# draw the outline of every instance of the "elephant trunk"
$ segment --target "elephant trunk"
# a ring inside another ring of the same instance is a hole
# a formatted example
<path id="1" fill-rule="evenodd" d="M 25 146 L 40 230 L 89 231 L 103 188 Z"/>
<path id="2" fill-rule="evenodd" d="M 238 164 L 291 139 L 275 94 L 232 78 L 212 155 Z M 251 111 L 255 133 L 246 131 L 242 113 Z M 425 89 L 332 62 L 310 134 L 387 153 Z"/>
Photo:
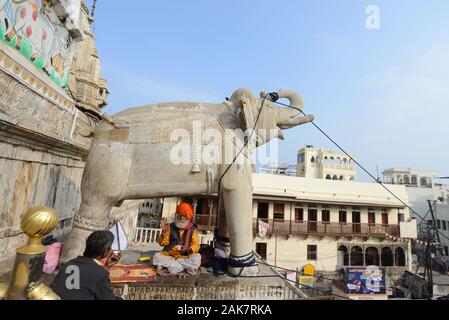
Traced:
<path id="1" fill-rule="evenodd" d="M 279 90 L 277 93 L 280 99 L 281 98 L 285 98 L 289 100 L 289 104 L 293 107 L 303 110 L 304 108 L 304 103 L 303 99 L 298 93 L 294 91 L 284 90 Z"/>

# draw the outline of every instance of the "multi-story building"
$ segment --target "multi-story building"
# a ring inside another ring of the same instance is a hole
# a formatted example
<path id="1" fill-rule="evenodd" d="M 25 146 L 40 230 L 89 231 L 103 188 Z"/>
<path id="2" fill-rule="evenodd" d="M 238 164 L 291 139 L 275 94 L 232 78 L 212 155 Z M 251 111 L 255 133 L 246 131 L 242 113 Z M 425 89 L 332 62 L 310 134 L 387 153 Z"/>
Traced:
<path id="1" fill-rule="evenodd" d="M 163 205 L 163 199 L 158 198 L 156 199 L 148 199 L 141 203 L 139 209 L 137 226 L 147 228 L 145 227 L 155 228 L 159 226 L 159 222 L 161 217 Z"/>
<path id="2" fill-rule="evenodd" d="M 309 178 L 333 180 L 348 181 L 355 181 L 357 176 L 356 168 L 353 161 L 354 157 L 348 157 L 345 153 L 331 151 L 320 148 L 315 148 L 312 146 L 307 146 L 304 148 L 299 150 L 297 156 L 297 176 L 302 177 Z"/>
<path id="3" fill-rule="evenodd" d="M 384 183 L 392 185 L 403 185 L 407 194 L 410 206 L 412 209 L 411 215 L 417 219 L 418 227 L 418 235 L 424 222 L 427 222 L 431 216 L 430 213 L 430 206 L 437 202 L 438 206 L 433 209 L 437 212 L 439 207 L 443 210 L 448 203 L 449 185 L 433 183 L 437 176 L 437 172 L 426 170 L 417 170 L 410 168 L 391 168 L 383 171 Z M 425 218 L 424 221 L 420 218 Z"/>
<path id="4" fill-rule="evenodd" d="M 433 180 L 437 177 L 437 173 L 432 171 L 422 170 L 417 170 L 410 168 L 390 168 L 392 169 L 387 169 L 382 172 L 383 176 L 383 182 L 391 184 L 400 184 L 412 187 L 423 188 L 433 188 Z"/>
<path id="5" fill-rule="evenodd" d="M 296 165 L 282 164 L 273 164 L 265 166 L 264 166 L 260 169 L 260 173 L 271 174 L 275 174 L 292 176 L 296 176 L 297 174 L 296 169 L 297 171 L 297 167 Z"/>
<path id="6" fill-rule="evenodd" d="M 335 181 L 278 175 L 253 174 L 253 216 L 254 250 L 269 263 L 294 270 L 308 264 L 314 265 L 317 270 L 333 273 L 345 266 L 358 266 L 377 265 L 387 267 L 394 273 L 400 274 L 404 269 L 411 266 L 411 249 L 410 240 L 416 238 L 416 221 L 410 218 L 408 209 L 400 202 L 376 184 L 361 182 Z M 195 220 L 203 234 L 204 239 L 209 232 L 211 240 L 217 217 L 217 197 L 194 198 Z M 164 201 L 163 216 L 173 219 L 175 206 L 182 199 L 171 198 Z M 406 202 L 407 196 L 404 186 L 392 186 L 391 190 Z M 259 231 L 260 224 L 269 226 L 266 235 L 262 236 Z"/>
<path id="7" fill-rule="evenodd" d="M 449 204 L 439 202 L 435 204 L 435 210 L 436 229 L 440 232 L 439 236 L 441 244 L 446 256 L 449 256 Z M 429 217 L 427 217 L 427 221 L 429 221 Z"/>

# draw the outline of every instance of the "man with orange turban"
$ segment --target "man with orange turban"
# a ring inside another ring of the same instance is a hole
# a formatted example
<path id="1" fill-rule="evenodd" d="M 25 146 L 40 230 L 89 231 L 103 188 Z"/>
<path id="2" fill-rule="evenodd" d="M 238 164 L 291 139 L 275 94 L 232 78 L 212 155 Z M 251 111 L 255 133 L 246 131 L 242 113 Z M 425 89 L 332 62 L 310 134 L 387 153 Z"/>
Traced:
<path id="1" fill-rule="evenodd" d="M 172 275 L 184 271 L 193 274 L 198 270 L 201 264 L 201 256 L 198 252 L 200 248 L 198 230 L 196 226 L 192 221 L 194 214 L 193 206 L 187 202 L 183 202 L 177 206 L 175 217 L 175 222 L 168 224 L 166 218 L 163 218 L 161 222 L 162 233 L 159 239 L 159 244 L 164 247 L 162 252 L 156 254 L 153 259 L 153 264 L 161 268 L 167 268 Z"/>

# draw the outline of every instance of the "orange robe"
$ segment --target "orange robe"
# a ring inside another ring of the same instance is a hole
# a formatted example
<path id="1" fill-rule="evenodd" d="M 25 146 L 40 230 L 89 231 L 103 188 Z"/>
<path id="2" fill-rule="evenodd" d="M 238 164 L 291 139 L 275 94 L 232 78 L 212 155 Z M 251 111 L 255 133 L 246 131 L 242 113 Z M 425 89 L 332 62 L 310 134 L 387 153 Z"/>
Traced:
<path id="1" fill-rule="evenodd" d="M 200 248 L 200 244 L 199 239 L 198 230 L 196 227 L 193 232 L 192 237 L 190 244 L 191 253 L 188 255 L 181 255 L 181 252 L 174 247 L 167 251 L 162 250 L 161 254 L 166 256 L 170 256 L 176 259 L 183 258 L 187 258 L 197 254 Z M 159 244 L 164 247 L 169 244 L 170 240 L 170 226 L 171 225 L 167 224 L 161 235 L 159 239 Z M 180 230 L 181 237 L 182 237 L 185 230 Z"/>

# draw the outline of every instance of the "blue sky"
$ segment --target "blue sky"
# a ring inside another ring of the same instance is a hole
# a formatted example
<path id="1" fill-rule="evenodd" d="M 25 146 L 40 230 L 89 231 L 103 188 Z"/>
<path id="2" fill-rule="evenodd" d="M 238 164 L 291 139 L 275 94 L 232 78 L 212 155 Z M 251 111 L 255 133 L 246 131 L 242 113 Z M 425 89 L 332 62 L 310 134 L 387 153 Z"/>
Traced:
<path id="1" fill-rule="evenodd" d="M 410 167 L 435 170 L 441 175 L 449 176 L 449 0 L 325 0 L 243 1 L 231 0 L 159 1 L 135 0 L 126 2 L 115 0 L 99 0 L 97 5 L 95 31 L 104 75 L 108 79 L 111 92 L 110 104 L 105 111 L 112 114 L 129 107 L 167 101 L 190 101 L 221 102 L 237 88 L 247 87 L 257 94 L 263 90 L 294 89 L 301 93 L 305 101 L 305 112 L 315 114 L 317 123 L 372 172 L 391 167 Z M 296 151 L 307 144 L 334 149 L 330 142 L 309 124 L 286 131 L 286 140 L 279 143 L 280 162 L 296 163 Z M 376 5 L 380 10 L 380 30 L 368 30 L 365 26 L 367 5 Z"/>

